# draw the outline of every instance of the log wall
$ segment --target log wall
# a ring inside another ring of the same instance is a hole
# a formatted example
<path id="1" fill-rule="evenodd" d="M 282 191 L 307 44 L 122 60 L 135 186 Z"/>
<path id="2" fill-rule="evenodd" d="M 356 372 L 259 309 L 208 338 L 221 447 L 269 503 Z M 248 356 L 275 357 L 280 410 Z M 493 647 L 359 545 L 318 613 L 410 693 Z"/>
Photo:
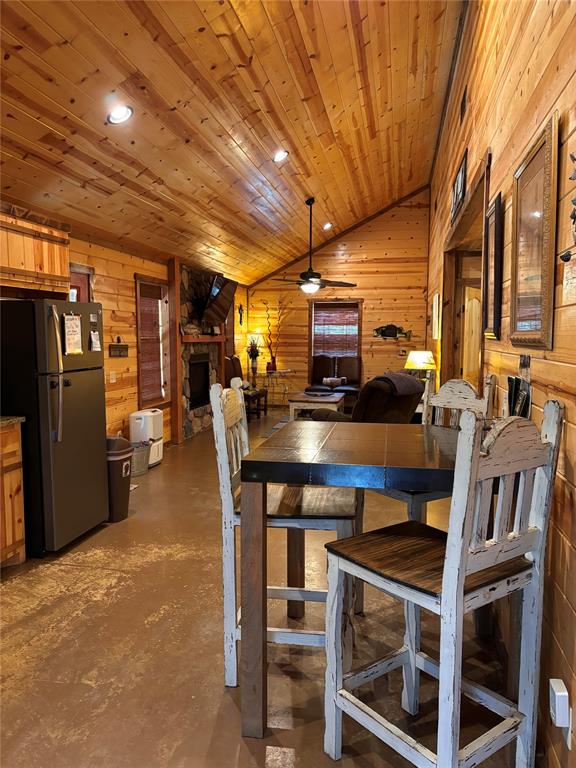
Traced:
<path id="1" fill-rule="evenodd" d="M 362 300 L 362 329 L 361 352 L 363 360 L 363 379 L 366 380 L 389 370 L 401 370 L 406 359 L 399 354 L 401 350 L 423 349 L 425 342 L 429 211 L 428 192 L 424 191 L 383 213 L 319 250 L 314 256 L 314 268 L 327 278 L 357 283 L 354 289 L 326 288 L 314 295 L 316 299 Z M 249 334 L 266 334 L 267 322 L 263 300 L 267 300 L 272 308 L 277 307 L 279 298 L 288 305 L 288 311 L 280 329 L 277 362 L 278 368 L 290 368 L 296 371 L 290 386 L 292 391 L 303 389 L 308 383 L 309 332 L 309 301 L 313 298 L 303 293 L 297 286 L 268 279 L 249 290 Z M 373 336 L 373 329 L 391 322 L 413 332 L 411 340 L 384 340 Z M 304 258 L 276 276 L 295 279 L 308 266 Z M 263 371 L 269 356 L 265 347 L 259 361 L 259 369 Z M 277 337 L 276 312 L 272 310 L 272 336 Z"/>
<path id="2" fill-rule="evenodd" d="M 119 431 L 129 437 L 129 414 L 138 409 L 138 376 L 136 314 L 135 274 L 142 274 L 164 280 L 168 279 L 167 264 L 157 262 L 131 254 L 72 238 L 70 244 L 70 263 L 82 264 L 94 268 L 93 287 L 93 299 L 103 305 L 104 338 L 103 342 L 105 375 L 107 430 L 108 434 L 115 434 Z M 128 345 L 128 358 L 109 358 L 108 345 L 118 340 Z M 170 407 L 163 409 L 165 441 L 171 440 Z M 116 376 L 116 382 L 110 380 L 111 374 Z"/>
<path id="3" fill-rule="evenodd" d="M 429 285 L 429 304 L 435 291 L 442 292 L 443 250 L 449 227 L 451 187 L 464 152 L 468 148 L 468 179 L 472 178 L 489 146 L 493 152 L 490 197 L 501 191 L 505 207 L 503 313 L 501 341 L 486 341 L 484 349 L 485 369 L 499 376 L 499 405 L 505 392 L 507 374 L 517 374 L 520 353 L 531 354 L 534 395 L 533 419 L 540 422 L 544 401 L 552 396 L 563 400 L 566 407 L 566 419 L 549 540 L 542 666 L 540 735 L 545 754 L 544 767 L 557 768 L 575 765 L 574 751 L 568 752 L 560 731 L 551 724 L 548 708 L 548 678 L 561 677 L 570 688 L 572 702 L 576 701 L 576 578 L 576 339 L 576 258 L 563 265 L 558 256 L 572 244 L 569 217 L 576 184 L 570 181 L 569 151 L 576 152 L 576 77 L 573 54 L 576 49 L 576 4 L 567 2 L 470 2 L 458 61 L 432 178 Z M 553 350 L 512 347 L 509 340 L 512 210 L 512 176 L 526 151 L 555 109 L 559 111 L 560 129 L 557 251 Z M 466 112 L 461 120 L 460 105 L 466 87 L 469 101 Z M 430 342 L 438 359 L 441 343 Z"/>

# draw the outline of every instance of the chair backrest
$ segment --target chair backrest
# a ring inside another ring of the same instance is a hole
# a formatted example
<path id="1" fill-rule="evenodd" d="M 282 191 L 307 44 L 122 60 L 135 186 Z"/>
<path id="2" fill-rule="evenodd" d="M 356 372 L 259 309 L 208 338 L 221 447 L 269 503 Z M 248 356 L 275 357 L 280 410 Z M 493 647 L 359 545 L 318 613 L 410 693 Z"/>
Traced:
<path id="1" fill-rule="evenodd" d="M 336 366 L 336 358 L 325 355 L 314 355 L 312 358 L 311 384 L 322 384 L 323 379 L 333 377 L 335 376 Z"/>
<path id="2" fill-rule="evenodd" d="M 347 384 L 359 384 L 361 380 L 361 358 L 357 356 L 340 356 L 336 358 L 336 375 L 339 377 L 346 377 L 347 381 Z"/>
<path id="3" fill-rule="evenodd" d="M 368 381 L 361 389 L 352 413 L 352 421 L 368 423 L 409 423 L 419 404 L 424 390 L 423 383 L 411 376 L 405 376 L 411 386 L 407 392 L 399 393 L 391 381 L 383 376 Z"/>
<path id="4" fill-rule="evenodd" d="M 435 394 L 431 386 L 426 387 L 423 410 L 422 423 L 429 425 L 433 423 L 441 426 L 445 425 L 446 412 L 449 411 L 449 425 L 454 428 L 459 425 L 460 417 L 464 410 L 471 410 L 475 413 L 485 418 L 491 418 L 496 379 L 494 374 L 485 376 L 483 397 L 479 397 L 475 388 L 467 381 L 453 378 L 441 386 Z"/>
<path id="5" fill-rule="evenodd" d="M 240 378 L 234 377 L 231 382 L 231 387 L 224 390 L 220 384 L 213 384 L 210 389 L 210 399 L 213 415 L 213 428 L 216 450 L 223 515 L 232 515 L 234 508 L 234 496 L 240 485 L 240 471 L 242 458 L 250 451 L 244 398 L 242 388 L 242 382 Z"/>
<path id="6" fill-rule="evenodd" d="M 468 410 L 461 416 L 443 581 L 443 594 L 462 587 L 465 576 L 527 554 L 537 568 L 541 568 L 562 429 L 564 405 L 557 401 L 546 401 L 541 434 L 533 422 L 522 417 L 511 417 L 497 421 L 482 443 L 483 420 L 480 415 Z M 498 489 L 497 500 L 492 514 L 493 492 L 495 482 Z"/>
<path id="7" fill-rule="evenodd" d="M 234 377 L 240 378 L 241 381 L 244 381 L 244 375 L 240 358 L 236 355 L 232 355 L 231 359 L 233 374 Z"/>
<path id="8" fill-rule="evenodd" d="M 226 356 L 224 361 L 225 369 L 225 374 L 224 378 L 225 386 L 229 388 L 231 384 L 231 381 L 235 376 L 231 358 Z"/>

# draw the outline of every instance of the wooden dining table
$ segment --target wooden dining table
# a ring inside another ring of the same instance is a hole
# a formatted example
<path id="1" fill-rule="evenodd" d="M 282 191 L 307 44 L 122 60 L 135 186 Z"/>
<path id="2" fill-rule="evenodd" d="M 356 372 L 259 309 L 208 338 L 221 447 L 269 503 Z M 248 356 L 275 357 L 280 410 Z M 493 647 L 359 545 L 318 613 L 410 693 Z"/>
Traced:
<path id="1" fill-rule="evenodd" d="M 419 491 L 452 491 L 458 431 L 444 427 L 407 424 L 381 424 L 301 421 L 293 421 L 288 423 L 241 460 L 241 613 L 242 619 L 240 672 L 242 731 L 243 736 L 263 738 L 267 725 L 267 528 L 266 523 L 267 483 Z"/>

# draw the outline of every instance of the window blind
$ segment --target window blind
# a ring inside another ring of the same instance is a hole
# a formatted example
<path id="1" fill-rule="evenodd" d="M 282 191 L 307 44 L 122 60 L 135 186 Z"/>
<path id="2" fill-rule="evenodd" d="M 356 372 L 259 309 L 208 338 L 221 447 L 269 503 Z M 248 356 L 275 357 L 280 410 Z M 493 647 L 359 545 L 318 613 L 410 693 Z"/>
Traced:
<path id="1" fill-rule="evenodd" d="M 359 303 L 345 302 L 314 302 L 312 316 L 312 355 L 344 356 L 359 356 Z"/>
<path id="2" fill-rule="evenodd" d="M 139 366 L 140 398 L 142 403 L 162 400 L 164 396 L 162 365 L 161 302 L 163 297 L 163 285 L 140 282 L 139 287 L 139 309 L 138 324 L 139 346 Z"/>

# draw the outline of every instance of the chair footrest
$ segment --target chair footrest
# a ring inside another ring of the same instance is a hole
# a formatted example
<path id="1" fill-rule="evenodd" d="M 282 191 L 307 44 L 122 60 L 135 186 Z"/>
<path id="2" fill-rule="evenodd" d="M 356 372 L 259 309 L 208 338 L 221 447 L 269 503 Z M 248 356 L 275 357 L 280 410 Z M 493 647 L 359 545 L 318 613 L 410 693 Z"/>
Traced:
<path id="1" fill-rule="evenodd" d="M 269 627 L 267 631 L 267 641 L 270 643 L 288 645 L 312 647 L 325 647 L 325 633 L 321 631 L 305 630 L 297 630 L 281 628 L 273 628 Z"/>
<path id="2" fill-rule="evenodd" d="M 344 675 L 343 680 L 343 685 L 346 690 L 351 691 L 398 668 L 408 662 L 409 658 L 409 654 L 407 648 L 403 647 L 374 662 L 369 663 Z"/>
<path id="3" fill-rule="evenodd" d="M 326 602 L 327 590 L 316 590 L 303 588 L 281 587 L 267 587 L 267 598 L 270 600 L 284 600 L 314 602 Z"/>
<path id="4" fill-rule="evenodd" d="M 338 707 L 385 743 L 389 745 L 418 768 L 438 768 L 437 755 L 415 739 L 382 716 L 348 691 L 343 688 L 336 692 L 336 703 Z M 472 768 L 487 759 L 515 739 L 524 717 L 515 709 L 512 714 L 482 735 L 458 751 L 458 768 Z"/>

